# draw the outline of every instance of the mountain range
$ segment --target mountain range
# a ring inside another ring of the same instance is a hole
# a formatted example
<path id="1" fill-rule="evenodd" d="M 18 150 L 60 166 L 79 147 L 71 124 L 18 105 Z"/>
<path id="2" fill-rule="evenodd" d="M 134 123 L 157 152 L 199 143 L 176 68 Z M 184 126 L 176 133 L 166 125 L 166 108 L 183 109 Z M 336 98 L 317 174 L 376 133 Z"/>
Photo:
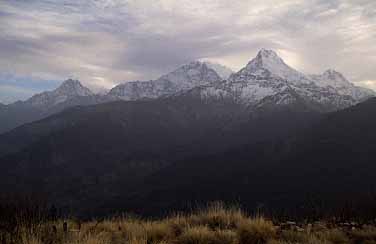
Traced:
<path id="1" fill-rule="evenodd" d="M 369 89 L 355 86 L 341 74 L 333 70 L 327 70 L 321 75 L 306 75 L 288 66 L 274 51 L 263 49 L 246 66 L 236 73 L 225 67 L 214 63 L 195 61 L 181 67 L 155 80 L 126 82 L 118 85 L 105 94 L 95 94 L 76 80 L 66 80 L 57 89 L 38 94 L 25 101 L 19 101 L 15 103 L 0 107 L 0 133 L 8 131 L 20 125 L 41 119 L 70 107 L 80 105 L 87 105 L 96 104 L 119 100 L 129 101 L 153 99 L 181 94 L 192 89 L 200 89 L 200 96 L 204 99 L 229 99 L 257 110 L 276 105 L 303 106 L 307 109 L 323 112 L 333 111 L 351 106 L 375 95 L 375 92 Z"/>
<path id="2" fill-rule="evenodd" d="M 329 70 L 320 75 L 306 75 L 288 66 L 274 51 L 262 49 L 244 68 L 224 79 L 208 63 L 195 61 L 181 67 L 155 80 L 128 82 L 115 87 L 105 94 L 94 94 L 77 81 L 67 80 L 56 90 L 39 94 L 25 101 L 0 107 L 0 119 L 7 118 L 8 125 L 0 136 L 0 192 L 5 193 L 43 193 L 49 201 L 64 210 L 86 215 L 103 214 L 123 210 L 152 214 L 159 213 L 164 209 L 181 209 L 185 204 L 221 200 L 232 202 L 240 201 L 247 208 L 253 208 L 261 204 L 266 206 L 306 211 L 315 199 L 336 207 L 350 199 L 360 199 L 373 193 L 376 188 L 372 173 L 376 169 L 371 156 L 376 146 L 376 136 L 373 124 L 376 108 L 375 93 L 371 90 L 355 86 L 336 71 Z"/>

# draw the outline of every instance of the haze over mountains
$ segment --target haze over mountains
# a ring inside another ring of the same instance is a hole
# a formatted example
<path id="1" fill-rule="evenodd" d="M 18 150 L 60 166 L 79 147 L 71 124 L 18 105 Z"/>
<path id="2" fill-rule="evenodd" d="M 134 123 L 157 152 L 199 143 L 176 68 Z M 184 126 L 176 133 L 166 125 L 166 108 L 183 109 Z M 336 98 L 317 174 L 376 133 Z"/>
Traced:
<path id="1" fill-rule="evenodd" d="M 179 208 L 189 201 L 238 200 L 250 207 L 262 202 L 269 206 L 289 207 L 293 209 L 307 200 L 307 194 L 322 195 L 324 200 L 332 202 L 345 196 L 340 182 L 351 182 L 347 186 L 349 195 L 365 196 L 376 187 L 371 174 L 376 169 L 370 156 L 375 149 L 376 137 L 373 126 L 376 105 L 373 91 L 353 85 L 337 71 L 329 70 L 320 75 L 306 75 L 288 66 L 274 51 L 262 49 L 244 68 L 224 79 L 209 65 L 204 62 L 192 62 L 154 80 L 129 82 L 119 85 L 102 95 L 94 94 L 77 81 L 67 80 L 56 90 L 36 95 L 26 101 L 0 107 L 0 119 L 8 123 L 0 125 L 3 132 L 0 136 L 0 185 L 3 193 L 10 189 L 16 192 L 44 192 L 50 201 L 63 208 L 72 208 L 81 213 L 105 213 L 121 209 L 154 213 L 162 208 Z"/>

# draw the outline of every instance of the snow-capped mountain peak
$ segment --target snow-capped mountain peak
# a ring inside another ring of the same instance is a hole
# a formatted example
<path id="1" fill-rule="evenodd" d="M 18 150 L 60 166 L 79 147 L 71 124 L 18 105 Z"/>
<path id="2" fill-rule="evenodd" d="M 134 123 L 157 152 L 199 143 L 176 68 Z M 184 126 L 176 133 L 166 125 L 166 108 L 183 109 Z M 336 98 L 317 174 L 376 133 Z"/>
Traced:
<path id="1" fill-rule="evenodd" d="M 276 52 L 272 51 L 274 50 L 261 49 L 258 53 L 256 57 L 250 61 L 247 65 L 247 69 L 253 70 L 262 69 L 266 69 L 273 73 L 273 71 L 278 71 L 284 69 L 292 69 L 286 65 L 282 58 L 279 57 Z"/>
<path id="2" fill-rule="evenodd" d="M 280 64 L 285 64 L 282 58 L 280 58 L 276 52 L 272 50 L 267 50 L 269 49 L 262 48 L 258 53 L 256 57 L 256 59 L 260 59 L 264 61 L 265 62 L 272 62 Z"/>
<path id="3" fill-rule="evenodd" d="M 78 80 L 68 79 L 62 83 L 59 87 L 54 90 L 40 93 L 33 96 L 25 102 L 30 104 L 31 106 L 36 107 L 43 109 L 46 109 L 57 104 L 64 102 L 70 98 L 81 96 L 89 96 L 93 94 L 89 89 L 83 86 Z"/>
<path id="4" fill-rule="evenodd" d="M 328 69 L 323 73 L 319 75 L 310 75 L 310 78 L 314 81 L 316 85 L 323 87 L 331 86 L 331 87 L 335 88 L 352 87 L 353 85 L 340 73 L 333 69 Z"/>
<path id="5" fill-rule="evenodd" d="M 63 94 L 70 96 L 76 95 L 79 96 L 86 96 L 93 95 L 93 93 L 87 88 L 82 85 L 78 80 L 69 79 L 65 81 L 57 88 L 57 89 L 53 91 L 56 94 L 64 95 Z"/>
<path id="6" fill-rule="evenodd" d="M 258 53 L 256 57 L 251 60 L 247 65 L 247 66 L 240 71 L 244 74 L 266 77 L 267 76 L 277 77 L 288 80 L 293 83 L 310 83 L 310 82 L 305 75 L 301 73 L 287 65 L 281 57 L 279 57 L 277 53 L 273 50 L 261 49 Z"/>
<path id="7" fill-rule="evenodd" d="M 210 68 L 203 62 L 197 61 L 193 61 L 188 64 L 184 65 L 177 69 L 165 75 L 161 76 L 158 80 L 167 80 L 179 86 L 184 86 L 182 87 L 189 86 L 186 88 L 192 88 L 192 86 L 197 86 L 214 82 L 222 79 L 214 70 Z"/>
<path id="8" fill-rule="evenodd" d="M 266 104 L 283 105 L 302 103 L 306 106 L 325 111 L 330 111 L 346 107 L 352 105 L 357 101 L 353 95 L 346 94 L 342 94 L 332 87 L 324 87 L 317 85 L 314 79 L 290 67 L 272 50 L 261 49 L 255 57 L 242 69 L 238 72 L 231 75 L 229 79 L 222 85 L 206 89 L 203 93 L 203 98 L 214 97 L 219 98 L 224 97 L 228 97 L 240 103 L 250 106 L 262 107 Z M 341 75 L 331 71 L 326 73 L 329 76 L 341 77 Z"/>
<path id="9" fill-rule="evenodd" d="M 327 69 L 323 74 L 319 75 L 310 75 L 309 77 L 313 80 L 315 84 L 321 87 L 330 87 L 335 89 L 339 94 L 353 97 L 357 101 L 362 101 L 372 96 L 375 96 L 375 92 L 369 89 L 361 87 L 356 86 L 345 78 L 341 73 L 333 69 Z"/>

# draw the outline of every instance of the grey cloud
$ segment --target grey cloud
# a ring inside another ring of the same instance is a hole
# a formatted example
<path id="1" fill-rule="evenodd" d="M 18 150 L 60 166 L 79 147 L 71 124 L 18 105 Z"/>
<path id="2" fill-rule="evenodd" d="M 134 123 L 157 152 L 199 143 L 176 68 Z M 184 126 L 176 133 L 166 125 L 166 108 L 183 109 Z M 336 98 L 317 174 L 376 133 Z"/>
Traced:
<path id="1" fill-rule="evenodd" d="M 280 1 L 275 0 L 255 1 L 178 1 L 162 0 L 158 1 L 134 0 L 125 1 L 117 0 L 77 1 L 68 0 L 58 1 L 20 1 L 0 2 L 0 72 L 13 72 L 18 75 L 31 75 L 35 77 L 41 74 L 50 77 L 61 79 L 71 76 L 78 78 L 91 87 L 111 86 L 121 81 L 154 78 L 184 63 L 198 59 L 218 60 L 236 70 L 246 63 L 262 47 L 276 49 L 288 61 L 297 68 L 308 73 L 318 73 L 327 68 L 338 69 L 355 82 L 371 87 L 376 80 L 375 62 L 376 50 L 376 2 L 372 0 L 352 1 L 348 0 Z"/>

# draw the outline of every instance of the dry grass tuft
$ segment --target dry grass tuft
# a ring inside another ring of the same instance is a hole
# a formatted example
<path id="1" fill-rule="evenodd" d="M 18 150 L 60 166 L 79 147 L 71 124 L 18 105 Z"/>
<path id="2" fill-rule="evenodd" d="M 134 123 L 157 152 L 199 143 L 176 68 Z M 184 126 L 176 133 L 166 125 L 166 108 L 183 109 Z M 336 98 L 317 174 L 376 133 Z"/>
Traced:
<path id="1" fill-rule="evenodd" d="M 182 234 L 178 239 L 178 243 L 185 244 L 236 244 L 237 242 L 237 237 L 235 232 L 228 230 L 218 230 L 216 231 L 212 230 L 206 226 L 194 226 L 196 227 L 191 227 L 185 230 Z"/>
<path id="2" fill-rule="evenodd" d="M 178 243 L 185 244 L 211 244 L 215 237 L 214 232 L 209 229 L 208 227 L 204 226 L 197 226 L 186 229 L 178 239 Z"/>
<path id="3" fill-rule="evenodd" d="M 211 204 L 205 209 L 203 209 L 192 215 L 188 217 L 189 223 L 195 225 L 203 225 L 207 226 L 212 229 L 231 229 L 236 227 L 237 223 L 244 220 L 245 216 L 243 212 L 238 208 L 234 207 L 230 207 L 226 208 L 221 202 L 216 202 Z"/>
<path id="4" fill-rule="evenodd" d="M 159 243 L 173 239 L 175 236 L 172 228 L 169 224 L 168 222 L 164 222 L 160 221 L 162 222 L 146 222 L 146 224 L 144 224 L 144 226 L 146 233 L 146 238 L 148 243 Z"/>
<path id="5" fill-rule="evenodd" d="M 336 229 L 331 229 L 333 230 L 326 230 L 328 231 L 318 233 L 318 235 L 319 239 L 328 241 L 333 244 L 346 244 L 351 242 L 344 232 L 341 231 Z"/>
<path id="6" fill-rule="evenodd" d="M 0 244 L 7 244 L 348 244 L 376 244 L 376 227 L 366 226 L 351 231 L 341 227 L 329 227 L 323 224 L 318 228 L 308 228 L 306 224 L 301 226 L 297 225 L 289 230 L 277 229 L 272 222 L 262 217 L 247 217 L 239 208 L 226 208 L 221 204 L 215 203 L 207 208 L 187 215 L 177 215 L 157 221 L 143 220 L 131 217 L 123 217 L 99 221 L 80 222 L 71 220 L 46 221 L 35 225 L 21 225 L 17 227 L 17 232 L 3 232 L 0 228 Z M 63 225 L 65 221 L 68 225 L 68 230 L 64 232 Z"/>
<path id="7" fill-rule="evenodd" d="M 310 236 L 306 233 L 298 232 L 291 230 L 285 230 L 280 233 L 280 239 L 283 241 L 290 243 L 307 243 Z"/>
<path id="8" fill-rule="evenodd" d="M 371 226 L 367 226 L 366 228 L 351 231 L 350 236 L 359 243 L 364 242 L 370 242 L 368 243 L 376 242 L 376 227 Z"/>
<path id="9" fill-rule="evenodd" d="M 237 231 L 239 239 L 239 242 L 243 244 L 262 244 L 276 237 L 276 229 L 272 222 L 267 220 L 262 217 L 255 217 L 257 218 L 244 220 L 239 223 L 238 222 Z"/>

